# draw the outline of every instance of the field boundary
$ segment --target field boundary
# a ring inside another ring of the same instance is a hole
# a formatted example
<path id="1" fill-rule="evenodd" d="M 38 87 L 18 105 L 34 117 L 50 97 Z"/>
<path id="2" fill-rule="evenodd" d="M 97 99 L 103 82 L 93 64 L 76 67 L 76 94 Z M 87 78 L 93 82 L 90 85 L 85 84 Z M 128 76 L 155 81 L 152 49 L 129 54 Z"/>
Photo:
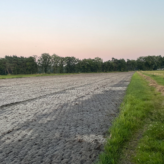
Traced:
<path id="1" fill-rule="evenodd" d="M 120 71 L 112 71 L 110 72 L 86 72 L 72 73 L 53 73 L 47 74 L 49 73 L 42 74 L 44 73 L 40 74 L 25 74 L 11 75 L 0 75 L 0 79 L 6 79 L 21 78 L 25 78 L 36 77 L 51 76 L 57 76 L 70 75 L 85 74 L 90 74 L 105 73 L 103 74 L 110 73 L 123 73 Z M 125 72 L 134 72 L 132 71 L 122 71 Z"/>
<path id="2" fill-rule="evenodd" d="M 157 81 L 152 79 L 152 78 L 142 73 L 138 72 L 141 76 L 145 78 L 145 81 L 146 79 L 149 83 L 149 86 L 151 86 L 155 87 L 158 92 L 162 93 L 163 96 L 164 94 L 164 86 L 157 83 Z"/>
<path id="3" fill-rule="evenodd" d="M 120 112 L 119 116 L 115 119 L 112 126 L 109 130 L 110 135 L 111 137 L 107 139 L 107 142 L 105 146 L 104 151 L 100 156 L 100 161 L 99 159 L 98 164 L 117 164 L 119 160 L 120 156 L 123 152 L 122 151 L 124 148 L 126 144 L 127 147 L 128 142 L 133 139 L 135 133 L 141 133 L 139 140 L 142 138 L 142 134 L 146 131 L 145 129 L 148 125 L 145 124 L 145 119 L 146 121 L 150 114 L 154 109 L 154 105 L 156 104 L 152 101 L 157 99 L 158 95 L 161 97 L 159 93 L 157 93 L 153 87 L 148 85 L 150 84 L 141 76 L 141 75 L 136 72 L 133 76 L 129 85 L 127 89 L 125 97 L 120 107 Z M 131 156 L 128 162 L 132 163 L 131 162 L 133 159 L 135 163 L 139 163 L 135 161 L 134 154 L 132 158 Z M 133 148 L 136 153 L 136 144 Z M 159 100 L 156 106 L 159 106 Z M 137 155 L 136 158 L 138 157 Z"/>

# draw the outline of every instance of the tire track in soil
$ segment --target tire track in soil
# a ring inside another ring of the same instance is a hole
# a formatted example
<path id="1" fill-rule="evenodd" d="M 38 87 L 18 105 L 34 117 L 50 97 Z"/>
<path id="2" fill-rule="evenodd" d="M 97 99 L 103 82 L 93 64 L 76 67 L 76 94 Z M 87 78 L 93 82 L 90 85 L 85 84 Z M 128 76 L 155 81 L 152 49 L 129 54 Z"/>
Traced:
<path id="1" fill-rule="evenodd" d="M 97 74 L 91 75 L 92 79 L 86 76 L 85 79 L 88 84 L 74 87 L 63 92 L 54 93 L 25 103 L 26 104 L 19 103 L 3 107 L 3 111 L 9 111 L 5 113 L 0 114 L 2 121 L 0 125 L 0 132 L 6 126 L 4 134 L 0 134 L 0 164 L 10 164 L 21 163 L 26 164 L 35 163 L 54 164 L 58 163 L 62 164 L 71 163 L 69 164 L 93 163 L 96 159 L 102 150 L 105 140 L 104 136 L 111 125 L 111 122 L 118 113 L 118 107 L 125 93 L 125 89 L 128 85 L 127 80 L 129 81 L 133 73 L 131 71 L 130 73 L 110 74 L 101 75 Z M 94 79 L 102 78 L 98 81 Z M 9 129 L 9 133 L 5 133 L 5 132 Z M 4 118 L 6 116 L 9 118 Z M 60 83 L 59 79 L 58 83 Z"/>

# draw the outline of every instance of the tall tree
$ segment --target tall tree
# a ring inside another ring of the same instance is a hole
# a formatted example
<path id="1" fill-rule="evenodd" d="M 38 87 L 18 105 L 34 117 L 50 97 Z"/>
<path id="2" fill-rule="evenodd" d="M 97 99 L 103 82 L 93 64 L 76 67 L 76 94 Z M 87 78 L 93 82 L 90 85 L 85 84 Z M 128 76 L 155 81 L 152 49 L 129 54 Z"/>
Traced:
<path id="1" fill-rule="evenodd" d="M 41 67 L 44 73 L 47 73 L 48 70 L 51 66 L 51 56 L 47 53 L 43 53 L 38 60 L 38 66 Z"/>
<path id="2" fill-rule="evenodd" d="M 65 68 L 67 73 L 71 73 L 76 72 L 76 67 L 78 63 L 78 59 L 77 59 L 74 57 L 65 57 L 65 64 L 66 64 Z"/>
<path id="3" fill-rule="evenodd" d="M 94 71 L 97 72 L 101 72 L 102 71 L 102 67 L 103 61 L 101 58 L 97 57 L 94 59 L 95 67 Z"/>
<path id="4" fill-rule="evenodd" d="M 54 73 L 55 73 L 59 72 L 59 68 L 60 62 L 61 58 L 60 60 L 61 57 L 55 54 L 54 53 L 51 57 L 51 65 Z"/>
<path id="5" fill-rule="evenodd" d="M 4 75 L 7 74 L 6 69 L 6 59 L 4 58 L 0 58 L 0 75 Z"/>
<path id="6" fill-rule="evenodd" d="M 35 58 L 34 57 L 30 57 L 26 59 L 26 71 L 28 74 L 32 74 L 37 72 L 37 63 L 35 62 Z"/>
<path id="7" fill-rule="evenodd" d="M 64 72 L 65 60 L 65 58 L 64 57 L 60 57 L 59 66 L 59 72 L 62 73 Z"/>

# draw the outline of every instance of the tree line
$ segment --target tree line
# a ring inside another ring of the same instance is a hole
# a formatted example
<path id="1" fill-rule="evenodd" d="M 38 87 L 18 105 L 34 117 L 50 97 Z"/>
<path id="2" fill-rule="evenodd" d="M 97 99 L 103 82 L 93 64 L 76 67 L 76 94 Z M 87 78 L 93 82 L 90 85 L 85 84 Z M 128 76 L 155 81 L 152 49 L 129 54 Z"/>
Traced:
<path id="1" fill-rule="evenodd" d="M 43 53 L 40 57 L 33 56 L 27 57 L 17 57 L 16 55 L 12 56 L 5 56 L 4 58 L 0 58 L 0 75 L 13 74 L 25 74 L 46 73 L 66 73 L 95 72 L 99 72 L 120 71 L 125 71 L 146 70 L 155 70 L 164 68 L 164 59 L 161 55 L 157 56 L 150 56 L 140 57 L 136 60 L 129 60 L 128 58 L 126 62 L 124 59 L 119 59 L 113 58 L 110 60 L 104 62 L 101 58 L 97 57 L 93 59 L 89 58 L 90 59 L 83 59 L 81 60 L 74 57 L 61 57 L 55 54 L 52 55 L 52 56 L 47 53 Z"/>

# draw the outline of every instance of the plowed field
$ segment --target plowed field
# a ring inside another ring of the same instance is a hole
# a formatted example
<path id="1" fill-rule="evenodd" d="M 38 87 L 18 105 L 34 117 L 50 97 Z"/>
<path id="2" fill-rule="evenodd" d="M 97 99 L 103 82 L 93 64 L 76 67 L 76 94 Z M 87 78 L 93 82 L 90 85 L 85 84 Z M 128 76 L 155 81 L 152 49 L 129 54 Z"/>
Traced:
<path id="1" fill-rule="evenodd" d="M 122 100 L 133 73 L 131 71 L 126 73 L 106 73 L 84 74 L 38 77 L 14 79 L 4 79 L 0 80 L 0 164 L 67 164 L 90 164 L 95 162 L 103 148 L 106 133 L 110 126 L 113 119 L 118 113 L 118 108 Z"/>

